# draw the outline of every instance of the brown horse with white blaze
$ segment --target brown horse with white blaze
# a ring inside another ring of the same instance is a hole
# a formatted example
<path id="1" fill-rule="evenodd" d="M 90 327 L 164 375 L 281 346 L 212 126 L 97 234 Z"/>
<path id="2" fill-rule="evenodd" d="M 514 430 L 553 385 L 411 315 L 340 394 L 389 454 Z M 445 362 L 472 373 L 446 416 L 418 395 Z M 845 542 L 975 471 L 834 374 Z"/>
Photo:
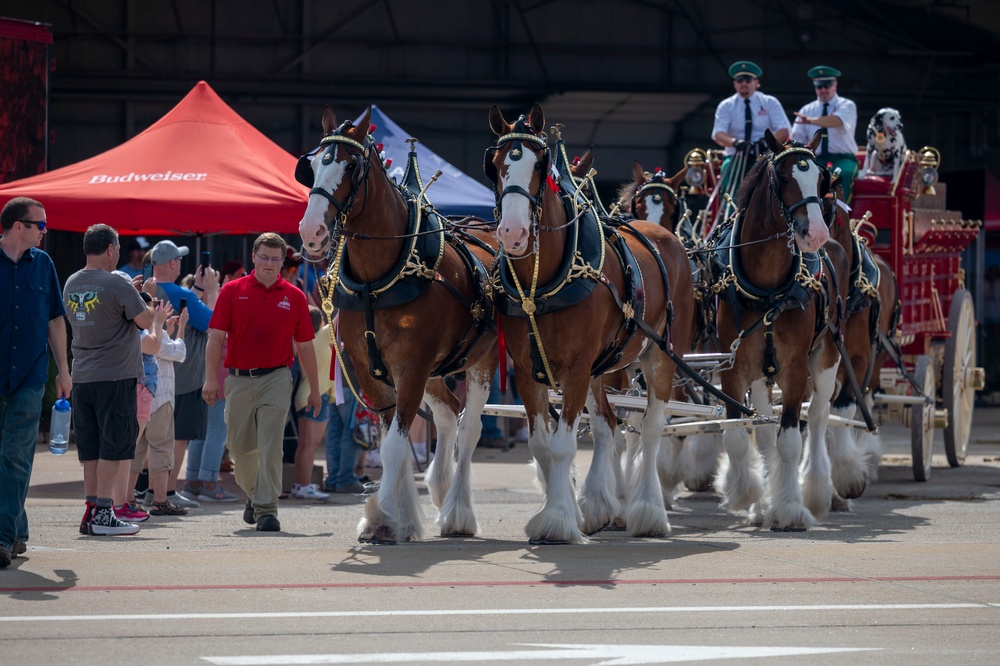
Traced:
<path id="1" fill-rule="evenodd" d="M 779 425 L 756 426 L 754 433 L 767 472 L 763 474 L 747 433 L 743 428 L 727 430 L 722 437 L 729 461 L 725 473 L 716 478 L 716 486 L 730 510 L 750 509 L 753 523 L 769 522 L 773 530 L 795 531 L 808 529 L 816 520 L 805 505 L 798 475 L 804 447 L 799 424 L 801 407 L 812 389 L 808 417 L 810 453 L 817 465 L 826 459 L 826 430 L 840 357 L 831 331 L 842 324 L 838 306 L 846 296 L 847 259 L 842 247 L 830 241 L 821 206 L 830 178 L 815 162 L 814 146 L 780 145 L 768 131 L 765 137 L 772 154 L 758 161 L 743 181 L 739 195 L 739 214 L 728 232 L 728 240 L 716 240 L 729 266 L 719 304 L 718 322 L 721 349 L 729 349 L 738 341 L 731 368 L 721 373 L 723 392 L 739 400 L 749 392 L 751 404 L 762 416 L 771 416 L 770 385 L 775 382 L 781 389 L 782 411 Z M 831 261 L 822 269 L 807 256 L 822 250 Z M 739 415 L 728 405 L 730 419 Z"/>
<path id="2" fill-rule="evenodd" d="M 532 543 L 581 543 L 621 512 L 614 490 L 611 450 L 616 417 L 605 396 L 603 373 L 621 368 L 637 359 L 641 362 L 647 387 L 648 404 L 642 422 L 643 463 L 623 514 L 631 535 L 663 536 L 670 528 L 655 467 L 656 453 L 665 423 L 664 407 L 672 392 L 675 364 L 664 348 L 687 352 L 692 307 L 691 278 L 683 248 L 674 235 L 657 225 L 638 221 L 605 236 L 595 216 L 571 215 L 576 203 L 563 197 L 557 174 L 550 174 L 550 150 L 542 133 L 544 113 L 537 103 L 527 115 L 508 123 L 495 105 L 490 111 L 490 124 L 498 142 L 488 150 L 483 165 L 494 183 L 498 209 L 497 236 L 501 244 L 498 304 L 508 350 L 514 362 L 516 382 L 526 408 L 530 430 L 529 444 L 545 493 L 544 507 L 530 519 L 525 531 Z M 594 458 L 577 500 L 572 473 L 580 415 L 586 405 L 594 439 Z M 563 403 L 555 433 L 548 432 L 549 386 L 563 391 Z M 625 265 L 617 258 L 625 247 Z"/>
<path id="3" fill-rule="evenodd" d="M 493 257 L 487 249 L 459 242 L 446 232 L 440 219 L 389 179 L 369 131 L 370 107 L 357 126 L 347 121 L 340 126 L 329 106 L 322 116 L 323 139 L 317 152 L 302 157 L 295 175 L 311 189 L 299 229 L 305 253 L 318 256 L 332 246 L 335 258 L 330 278 L 336 282 L 340 338 L 357 372 L 359 383 L 379 415 L 383 436 L 381 447 L 383 474 L 378 492 L 369 498 L 359 528 L 361 542 L 382 543 L 420 539 L 422 530 L 408 441 L 409 431 L 422 401 L 430 404 L 438 432 L 438 451 L 426 476 L 432 499 L 439 508 L 438 523 L 443 535 L 472 535 L 478 528 L 471 501 L 471 456 L 481 432 L 480 416 L 496 365 L 496 341 L 487 271 Z M 468 382 L 466 409 L 459 425 L 459 401 L 445 386 L 442 375 L 465 371 Z M 326 301 L 323 308 L 332 311 L 332 302 Z M 454 448 L 456 440 L 458 449 L 456 468 Z"/>

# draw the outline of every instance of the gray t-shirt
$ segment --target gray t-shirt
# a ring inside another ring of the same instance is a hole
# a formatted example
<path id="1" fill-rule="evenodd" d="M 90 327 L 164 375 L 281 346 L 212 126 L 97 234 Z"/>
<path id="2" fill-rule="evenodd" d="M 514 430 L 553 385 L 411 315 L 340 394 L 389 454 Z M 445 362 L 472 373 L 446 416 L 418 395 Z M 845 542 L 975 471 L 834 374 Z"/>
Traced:
<path id="1" fill-rule="evenodd" d="M 74 384 L 142 377 L 143 373 L 139 330 L 132 320 L 147 308 L 135 287 L 118 276 L 103 270 L 84 270 L 75 273 L 66 281 L 63 297 L 73 334 L 72 347 L 72 376 Z"/>

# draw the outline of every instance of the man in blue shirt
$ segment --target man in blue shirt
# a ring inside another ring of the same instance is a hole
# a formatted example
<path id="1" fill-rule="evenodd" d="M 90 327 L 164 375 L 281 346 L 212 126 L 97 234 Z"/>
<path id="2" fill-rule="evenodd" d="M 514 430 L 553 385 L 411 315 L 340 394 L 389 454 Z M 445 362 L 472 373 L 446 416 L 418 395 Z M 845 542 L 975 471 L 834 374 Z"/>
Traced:
<path id="1" fill-rule="evenodd" d="M 56 394 L 67 398 L 73 388 L 67 360 L 67 341 L 62 294 L 53 262 L 45 252 L 37 249 L 45 235 L 46 216 L 42 203 L 24 196 L 9 200 L 0 213 L 0 225 L 3 234 L 0 240 L 0 379 L 0 568 L 8 567 L 12 559 L 24 552 L 29 535 L 27 515 L 24 509 L 38 434 L 42 397 L 48 377 L 49 351 L 51 347 L 57 365 Z"/>

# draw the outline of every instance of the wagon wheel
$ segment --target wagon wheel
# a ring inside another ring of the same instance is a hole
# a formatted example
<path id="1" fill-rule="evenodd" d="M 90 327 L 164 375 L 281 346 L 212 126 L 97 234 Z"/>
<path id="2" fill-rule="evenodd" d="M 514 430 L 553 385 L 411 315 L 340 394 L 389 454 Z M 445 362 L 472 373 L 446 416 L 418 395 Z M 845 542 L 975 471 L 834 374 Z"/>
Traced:
<path id="1" fill-rule="evenodd" d="M 946 341 L 943 366 L 942 389 L 944 405 L 948 412 L 948 422 L 944 430 L 945 451 L 951 468 L 961 466 L 965 461 L 970 435 L 975 396 L 974 378 L 976 358 L 976 322 L 972 298 L 966 290 L 960 288 L 954 295 L 949 312 L 948 327 L 951 337 Z"/>
<path id="2" fill-rule="evenodd" d="M 935 423 L 935 405 L 936 383 L 933 365 L 930 358 L 924 354 L 917 358 L 914 374 L 915 381 L 924 388 L 917 396 L 929 399 L 920 404 L 912 405 L 911 410 L 911 437 L 912 463 L 914 479 L 919 482 L 928 481 L 931 471 L 932 453 Z"/>

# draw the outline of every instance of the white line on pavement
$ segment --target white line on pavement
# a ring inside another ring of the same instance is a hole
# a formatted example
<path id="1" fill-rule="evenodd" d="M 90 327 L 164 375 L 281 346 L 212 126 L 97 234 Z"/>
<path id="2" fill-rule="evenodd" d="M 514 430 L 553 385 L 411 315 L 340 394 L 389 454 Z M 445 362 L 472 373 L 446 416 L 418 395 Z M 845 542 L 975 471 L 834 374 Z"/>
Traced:
<path id="1" fill-rule="evenodd" d="M 913 604 L 858 604 L 824 605 L 738 606 L 635 607 L 627 608 L 587 608 L 485 609 L 413 610 L 277 612 L 145 614 L 16 616 L 0 617 L 0 622 L 25 622 L 108 621 L 149 620 L 153 621 L 203 619 L 220 620 L 320 618 L 435 616 L 480 616 L 645 613 L 791 612 L 914 610 L 982 609 L 1000 607 L 1000 603 Z"/>

